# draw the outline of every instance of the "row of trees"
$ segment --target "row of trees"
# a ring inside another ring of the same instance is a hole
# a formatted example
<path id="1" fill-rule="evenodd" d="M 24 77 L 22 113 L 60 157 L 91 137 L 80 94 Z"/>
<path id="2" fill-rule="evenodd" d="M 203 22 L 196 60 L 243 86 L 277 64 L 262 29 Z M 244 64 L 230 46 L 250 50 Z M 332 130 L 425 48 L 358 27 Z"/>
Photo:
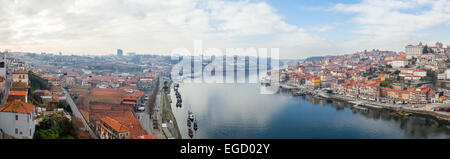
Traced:
<path id="1" fill-rule="evenodd" d="M 29 79 L 31 84 L 31 92 L 35 91 L 33 90 L 37 90 L 39 89 L 44 90 L 48 88 L 48 80 L 38 76 L 31 72 L 29 72 L 28 75 L 29 75 Z"/>

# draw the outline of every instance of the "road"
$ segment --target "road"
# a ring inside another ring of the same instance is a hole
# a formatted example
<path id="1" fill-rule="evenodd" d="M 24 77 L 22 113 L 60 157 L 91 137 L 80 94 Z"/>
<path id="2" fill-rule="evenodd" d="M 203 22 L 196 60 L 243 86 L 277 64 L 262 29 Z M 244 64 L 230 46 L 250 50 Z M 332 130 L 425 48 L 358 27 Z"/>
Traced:
<path id="1" fill-rule="evenodd" d="M 92 138 L 97 139 L 98 139 L 97 135 L 95 134 L 87 123 L 85 119 L 80 112 L 76 105 L 72 99 L 70 95 L 67 91 L 67 90 L 62 87 L 61 87 L 63 90 L 65 94 L 66 100 L 67 102 L 70 106 L 74 116 L 81 119 L 85 127 L 88 131 Z"/>
<path id="2" fill-rule="evenodd" d="M 162 115 L 161 117 L 162 111 L 162 107 L 161 92 L 161 87 L 163 84 L 161 80 L 160 79 L 160 83 L 156 97 L 154 109 L 155 109 L 152 115 L 151 114 L 152 118 L 150 123 L 150 127 L 152 131 L 153 136 L 157 139 L 166 139 L 166 137 L 163 132 L 162 129 Z M 157 124 L 157 128 L 156 130 L 154 124 Z"/>

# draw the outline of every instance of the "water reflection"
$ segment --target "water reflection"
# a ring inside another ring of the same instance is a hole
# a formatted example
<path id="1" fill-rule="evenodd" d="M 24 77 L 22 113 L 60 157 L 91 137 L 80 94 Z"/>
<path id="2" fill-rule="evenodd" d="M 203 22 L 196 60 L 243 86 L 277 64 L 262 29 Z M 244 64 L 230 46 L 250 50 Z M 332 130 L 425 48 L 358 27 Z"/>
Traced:
<path id="1" fill-rule="evenodd" d="M 449 122 L 440 121 L 428 116 L 415 115 L 408 117 L 397 116 L 394 111 L 382 109 L 370 109 L 365 110 L 353 108 L 350 104 L 343 101 L 317 99 L 309 96 L 301 97 L 294 97 L 288 92 L 283 91 L 275 95 L 264 95 L 259 93 L 259 84 L 181 84 L 179 90 L 183 99 L 183 108 L 176 108 L 173 102 L 172 107 L 182 134 L 184 138 L 189 138 L 187 134 L 187 113 L 189 109 L 195 114 L 198 121 L 199 129 L 195 134 L 195 138 L 449 138 L 450 133 Z"/>

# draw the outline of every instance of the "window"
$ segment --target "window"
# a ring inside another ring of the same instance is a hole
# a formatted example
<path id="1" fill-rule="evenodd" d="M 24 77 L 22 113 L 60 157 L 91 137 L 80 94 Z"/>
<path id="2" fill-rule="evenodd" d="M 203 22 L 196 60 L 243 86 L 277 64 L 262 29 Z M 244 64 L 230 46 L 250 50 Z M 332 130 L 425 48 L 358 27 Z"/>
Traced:
<path id="1" fill-rule="evenodd" d="M 16 120 L 18 120 L 18 115 L 14 116 L 16 117 Z"/>

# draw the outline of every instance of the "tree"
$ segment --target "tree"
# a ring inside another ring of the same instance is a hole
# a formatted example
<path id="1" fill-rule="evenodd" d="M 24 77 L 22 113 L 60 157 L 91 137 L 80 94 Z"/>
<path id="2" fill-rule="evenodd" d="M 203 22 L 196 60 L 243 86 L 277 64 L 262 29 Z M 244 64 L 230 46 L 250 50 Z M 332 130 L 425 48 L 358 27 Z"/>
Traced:
<path id="1" fill-rule="evenodd" d="M 422 54 L 423 53 L 428 53 L 428 46 L 426 44 L 423 48 Z"/>
<path id="2" fill-rule="evenodd" d="M 59 114 L 54 114 L 47 116 L 36 126 L 36 130 L 34 136 L 34 138 L 39 139 L 73 139 L 78 138 L 79 134 L 79 129 L 77 125 L 71 120 Z"/>

